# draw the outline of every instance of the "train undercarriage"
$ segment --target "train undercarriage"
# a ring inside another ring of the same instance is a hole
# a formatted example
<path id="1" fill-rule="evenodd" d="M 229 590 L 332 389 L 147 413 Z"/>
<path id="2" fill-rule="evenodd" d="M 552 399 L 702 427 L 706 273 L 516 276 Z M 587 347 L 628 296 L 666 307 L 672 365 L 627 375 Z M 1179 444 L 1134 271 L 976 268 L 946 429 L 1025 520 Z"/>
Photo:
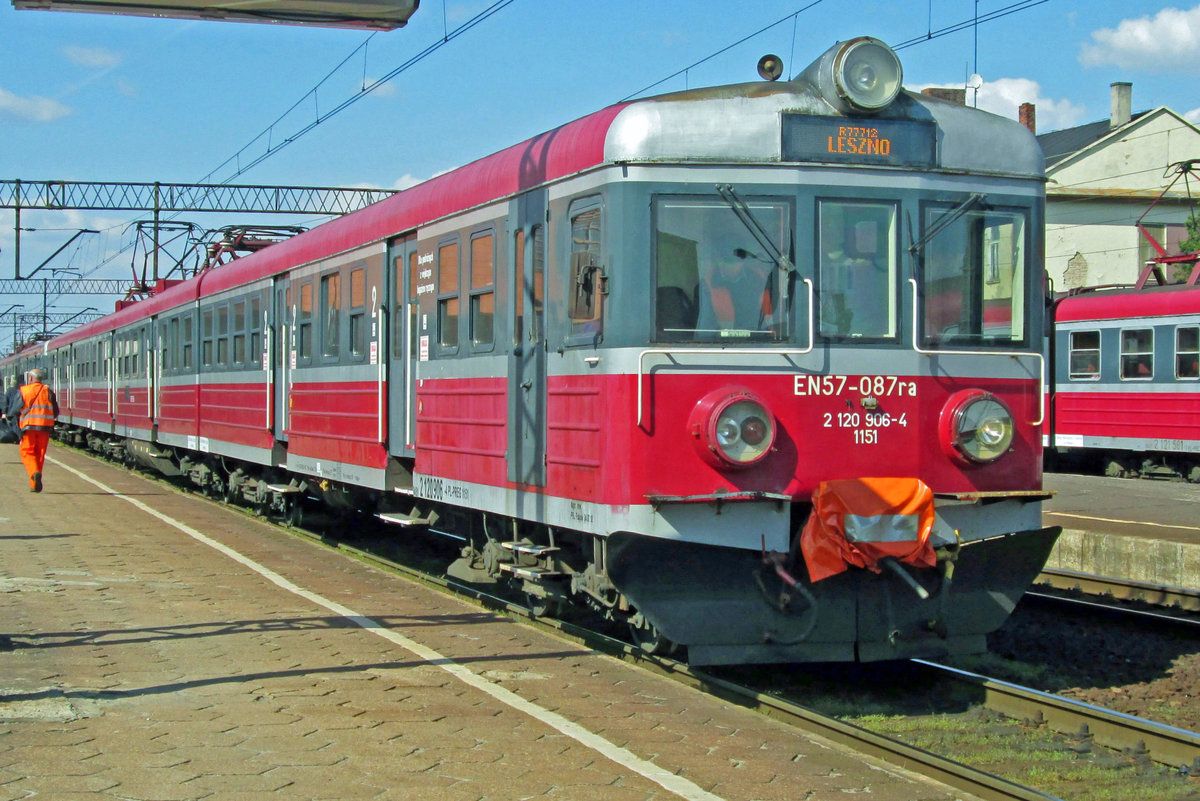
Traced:
<path id="1" fill-rule="evenodd" d="M 451 578 L 468 583 L 504 586 L 521 598 L 534 616 L 557 616 L 568 610 L 581 610 L 607 623 L 627 627 L 632 639 L 647 652 L 685 656 L 693 664 L 887 660 L 986 651 L 986 635 L 1002 624 L 1044 564 L 1059 530 L 1036 529 L 938 547 L 936 567 L 923 569 L 891 562 L 878 572 L 856 568 L 816 583 L 809 581 L 798 537 L 810 506 L 792 505 L 793 546 L 790 553 L 770 553 L 666 540 L 621 532 L 607 536 L 553 527 L 456 506 L 426 502 L 398 493 L 386 494 L 210 454 L 204 454 L 62 426 L 57 437 L 126 465 L 185 479 L 215 500 L 241 505 L 291 526 L 301 525 L 306 507 L 374 517 L 386 523 L 452 537 L 460 543 L 444 572 Z"/>

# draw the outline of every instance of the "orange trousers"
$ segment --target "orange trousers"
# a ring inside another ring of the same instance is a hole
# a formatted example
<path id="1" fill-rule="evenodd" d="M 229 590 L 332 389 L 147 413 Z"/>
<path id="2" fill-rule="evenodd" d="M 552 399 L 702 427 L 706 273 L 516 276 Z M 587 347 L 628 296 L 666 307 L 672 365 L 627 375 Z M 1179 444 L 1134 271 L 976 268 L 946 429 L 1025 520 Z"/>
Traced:
<path id="1" fill-rule="evenodd" d="M 50 438 L 50 431 L 44 430 L 29 429 L 24 432 L 20 445 L 20 453 L 22 462 L 28 472 L 31 489 L 34 485 L 33 474 L 42 472 L 46 453 Z"/>

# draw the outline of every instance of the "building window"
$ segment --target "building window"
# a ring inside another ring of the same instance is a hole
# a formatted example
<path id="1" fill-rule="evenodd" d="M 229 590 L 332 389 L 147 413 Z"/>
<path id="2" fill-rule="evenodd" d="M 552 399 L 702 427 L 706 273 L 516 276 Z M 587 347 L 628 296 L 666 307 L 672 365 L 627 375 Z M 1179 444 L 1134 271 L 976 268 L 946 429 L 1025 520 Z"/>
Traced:
<path id="1" fill-rule="evenodd" d="M 494 238 L 492 233 L 471 239 L 471 285 L 470 308 L 470 327 L 472 343 L 477 346 L 490 346 L 494 340 Z"/>
<path id="2" fill-rule="evenodd" d="M 1194 380 L 1200 378 L 1200 327 L 1191 326 L 1189 327 L 1179 327 L 1176 332 L 1176 378 Z"/>
<path id="3" fill-rule="evenodd" d="M 1151 380 L 1153 376 L 1153 329 L 1129 329 L 1120 331 L 1121 345 L 1121 378 L 1125 380 Z"/>
<path id="4" fill-rule="evenodd" d="M 1099 380 L 1100 374 L 1100 331 L 1072 331 L 1070 335 L 1069 370 L 1069 379 L 1074 380 Z"/>
<path id="5" fill-rule="evenodd" d="M 437 320 L 439 344 L 446 348 L 457 348 L 459 340 L 458 335 L 459 302 L 458 293 L 458 243 L 454 242 L 441 246 L 438 252 L 438 309 Z"/>

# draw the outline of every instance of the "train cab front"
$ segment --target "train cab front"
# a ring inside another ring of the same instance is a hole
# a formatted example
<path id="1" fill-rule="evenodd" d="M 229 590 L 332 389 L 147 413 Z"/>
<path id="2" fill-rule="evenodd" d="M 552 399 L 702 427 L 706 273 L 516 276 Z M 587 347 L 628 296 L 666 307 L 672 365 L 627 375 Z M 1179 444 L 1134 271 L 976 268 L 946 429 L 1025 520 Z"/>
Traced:
<path id="1" fill-rule="evenodd" d="M 636 611 L 635 622 L 661 639 L 684 644 L 693 664 L 900 659 L 984 651 L 986 636 L 1003 624 L 1048 557 L 1058 532 L 1041 524 L 1042 325 L 1041 236 L 1045 206 L 1041 170 L 1029 132 L 971 109 L 953 108 L 901 93 L 899 60 L 877 39 L 842 42 L 792 81 L 799 101 L 779 104 L 783 161 L 772 172 L 729 169 L 716 188 L 665 186 L 649 194 L 652 251 L 650 343 L 637 353 L 631 396 L 635 426 L 621 479 L 650 506 L 646 516 L 608 537 L 605 567 L 613 583 Z M 1010 169 L 985 160 L 1016 152 Z"/>
<path id="2" fill-rule="evenodd" d="M 896 377 L 914 388 L 912 395 L 885 402 L 859 391 L 859 383 L 891 382 L 893 376 L 835 376 L 829 394 L 804 395 L 770 390 L 785 377 L 766 375 L 703 394 L 679 428 L 691 451 L 661 472 L 656 485 L 670 489 L 649 495 L 658 529 L 652 534 L 617 533 L 608 539 L 607 572 L 656 638 L 686 645 L 692 664 L 822 661 L 872 661 L 983 652 L 987 635 L 1002 625 L 1045 563 L 1059 530 L 1042 527 L 1038 429 L 1029 417 L 1017 418 L 1008 409 L 1035 392 L 1037 381 L 1002 389 L 991 378 Z M 687 395 L 686 382 L 659 377 L 664 394 Z M 702 491 L 686 495 L 673 488 L 675 479 Z M 824 422 L 848 414 L 847 425 L 825 427 Z"/>

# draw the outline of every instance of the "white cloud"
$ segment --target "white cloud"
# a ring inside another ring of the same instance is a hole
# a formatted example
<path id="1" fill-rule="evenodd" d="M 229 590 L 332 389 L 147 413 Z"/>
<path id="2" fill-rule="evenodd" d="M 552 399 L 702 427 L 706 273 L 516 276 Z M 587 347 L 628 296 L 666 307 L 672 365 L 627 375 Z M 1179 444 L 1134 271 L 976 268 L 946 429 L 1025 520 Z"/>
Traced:
<path id="1" fill-rule="evenodd" d="M 980 86 L 977 97 L 972 89 L 966 89 L 967 105 L 975 105 L 982 110 L 1012 119 L 1019 119 L 1019 106 L 1026 102 L 1036 105 L 1036 121 L 1039 132 L 1062 129 L 1076 125 L 1083 119 L 1086 112 L 1086 108 L 1065 99 L 1055 100 L 1043 95 L 1039 82 L 1023 78 L 1003 78 L 992 81 L 986 81 Z M 928 87 L 962 87 L 961 83 L 949 82 L 945 83 L 905 87 L 910 90 L 918 92 Z"/>
<path id="2" fill-rule="evenodd" d="M 371 90 L 371 95 L 377 98 L 392 97 L 397 95 L 397 90 L 395 81 L 389 81 Z M 365 90 L 375 84 L 380 78 L 368 77 L 363 79 L 361 90 Z"/>
<path id="3" fill-rule="evenodd" d="M 450 169 L 445 169 L 434 172 L 431 176 L 425 177 L 417 177 L 407 173 L 395 181 L 391 188 L 397 190 L 404 190 L 446 174 L 452 171 Z"/>
<path id="4" fill-rule="evenodd" d="M 1040 131 L 1056 130 L 1073 126 L 1081 122 L 1086 112 L 1085 108 L 1066 99 L 1056 100 L 1043 96 L 1039 82 L 1024 78 L 1004 78 L 984 83 L 979 92 L 978 106 L 982 109 L 1003 116 L 1017 119 L 1020 105 L 1027 102 L 1034 103 L 1036 107 L 1037 126 Z"/>
<path id="5" fill-rule="evenodd" d="M 1154 15 L 1122 20 L 1115 29 L 1106 28 L 1091 32 L 1093 43 L 1082 45 L 1078 61 L 1085 66 L 1114 66 L 1148 72 L 1195 72 L 1200 70 L 1196 57 L 1200 44 L 1200 4 L 1189 10 L 1166 8 Z"/>
<path id="6" fill-rule="evenodd" d="M 121 63 L 123 57 L 119 54 L 103 48 L 95 47 L 66 46 L 61 49 L 69 60 L 78 65 L 89 68 L 112 68 Z"/>
<path id="7" fill-rule="evenodd" d="M 428 179 L 416 177 L 407 173 L 395 181 L 391 188 L 397 190 L 404 190 L 417 185 Z"/>
<path id="8" fill-rule="evenodd" d="M 1183 116 L 1189 123 L 1200 125 L 1200 107 L 1187 112 Z"/>
<path id="9" fill-rule="evenodd" d="M 39 122 L 50 122 L 72 113 L 72 108 L 52 99 L 33 95 L 26 97 L 20 97 L 0 87 L 0 117 L 7 116 Z"/>

